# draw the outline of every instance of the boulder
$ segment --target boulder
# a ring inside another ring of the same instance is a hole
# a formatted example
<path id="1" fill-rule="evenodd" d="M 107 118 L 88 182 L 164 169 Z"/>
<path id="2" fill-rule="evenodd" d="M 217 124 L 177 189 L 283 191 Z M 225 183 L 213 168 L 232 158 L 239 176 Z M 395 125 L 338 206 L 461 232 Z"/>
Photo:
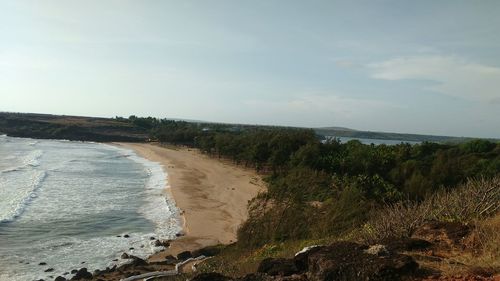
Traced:
<path id="1" fill-rule="evenodd" d="M 300 273 L 296 266 L 293 260 L 280 258 L 275 259 L 271 258 L 267 258 L 262 261 L 259 265 L 257 272 L 265 273 L 271 276 L 288 276 L 293 274 Z"/>
<path id="2" fill-rule="evenodd" d="M 174 265 L 179 262 L 178 261 L 175 257 L 173 257 L 175 256 L 169 255 L 165 257 L 165 261 L 167 265 Z"/>
<path id="3" fill-rule="evenodd" d="M 49 268 L 44 271 L 45 272 L 53 272 L 54 270 L 54 268 Z"/>
<path id="4" fill-rule="evenodd" d="M 231 281 L 232 279 L 230 278 L 215 272 L 210 272 L 212 273 L 202 273 L 197 275 L 190 280 L 192 281 Z"/>
<path id="5" fill-rule="evenodd" d="M 237 281 L 274 281 L 275 278 L 267 275 L 263 273 L 252 273 L 240 278 L 238 278 Z"/>
<path id="6" fill-rule="evenodd" d="M 145 266 L 149 264 L 144 260 L 138 257 L 131 255 L 129 255 L 129 259 L 132 259 L 132 263 L 131 261 L 128 265 L 134 266 Z"/>
<path id="7" fill-rule="evenodd" d="M 221 247 L 215 246 L 209 246 L 199 249 L 193 251 L 192 254 L 193 257 L 203 256 L 208 257 L 214 256 L 220 253 L 221 249 Z"/>
<path id="8" fill-rule="evenodd" d="M 67 279 L 61 276 L 57 276 L 54 280 L 55 281 L 67 281 Z"/>
<path id="9" fill-rule="evenodd" d="M 398 239 L 390 239 L 384 240 L 380 243 L 384 245 L 385 245 L 388 250 L 392 252 L 397 251 L 407 251 L 424 250 L 430 248 L 433 244 L 430 242 L 426 240 L 417 238 L 400 238 Z"/>
<path id="10" fill-rule="evenodd" d="M 378 256 L 385 256 L 389 255 L 389 252 L 385 245 L 377 244 L 369 247 L 368 249 L 364 250 L 365 253 Z"/>
<path id="11" fill-rule="evenodd" d="M 294 262 L 298 270 L 302 272 L 308 270 L 309 264 L 308 259 L 309 255 L 318 251 L 324 247 L 326 246 L 313 245 L 315 246 L 309 246 L 304 248 L 300 251 L 295 254 L 294 258 Z"/>
<path id="12" fill-rule="evenodd" d="M 336 280 L 381 280 L 393 281 L 400 280 L 412 274 L 418 268 L 418 264 L 409 256 L 400 254 L 392 253 L 381 256 L 367 253 L 368 246 L 350 242 L 338 242 L 320 249 L 308 256 L 308 269 L 307 276 L 309 280 L 313 281 Z"/>
<path id="13" fill-rule="evenodd" d="M 123 253 L 121 256 L 122 259 L 128 259 L 129 257 L 130 256 L 126 253 Z"/>
<path id="14" fill-rule="evenodd" d="M 78 270 L 71 280 L 80 280 L 85 279 L 83 280 L 88 280 L 92 279 L 92 274 L 86 270 L 88 269 L 86 268 L 80 268 L 82 269 Z"/>
<path id="15" fill-rule="evenodd" d="M 183 252 L 182 252 L 177 255 L 177 259 L 180 260 L 186 260 L 192 257 L 192 253 L 189 251 L 185 251 Z"/>

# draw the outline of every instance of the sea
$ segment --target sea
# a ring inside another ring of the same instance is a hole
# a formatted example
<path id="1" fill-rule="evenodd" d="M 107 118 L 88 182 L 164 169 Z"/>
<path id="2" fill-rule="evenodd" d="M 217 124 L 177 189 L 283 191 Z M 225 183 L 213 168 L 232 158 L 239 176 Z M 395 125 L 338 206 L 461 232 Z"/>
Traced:
<path id="1" fill-rule="evenodd" d="M 167 175 L 160 164 L 141 158 L 132 151 L 107 144 L 58 140 L 39 140 L 24 138 L 17 138 L 0 135 L 0 281 L 13 281 L 52 280 L 58 276 L 71 277 L 71 270 L 86 267 L 90 272 L 125 262 L 120 257 L 123 252 L 144 258 L 163 249 L 155 246 L 153 239 L 173 239 L 181 229 L 179 210 L 165 188 L 168 184 Z"/>

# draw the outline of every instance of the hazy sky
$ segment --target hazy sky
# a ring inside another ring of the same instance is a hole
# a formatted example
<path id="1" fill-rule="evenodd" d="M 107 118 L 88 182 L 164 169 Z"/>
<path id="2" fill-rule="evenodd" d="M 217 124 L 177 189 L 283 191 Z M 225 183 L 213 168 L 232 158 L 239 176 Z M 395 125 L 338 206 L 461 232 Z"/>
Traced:
<path id="1" fill-rule="evenodd" d="M 213 121 L 304 126 L 341 126 L 367 130 L 465 136 L 500 137 L 500 1 L 400 1 L 331 1 L 257 1 L 216 1 L 80 0 L 40 1 L 0 0 L 0 111 L 34 112 L 112 117 L 132 115 L 196 119 Z"/>

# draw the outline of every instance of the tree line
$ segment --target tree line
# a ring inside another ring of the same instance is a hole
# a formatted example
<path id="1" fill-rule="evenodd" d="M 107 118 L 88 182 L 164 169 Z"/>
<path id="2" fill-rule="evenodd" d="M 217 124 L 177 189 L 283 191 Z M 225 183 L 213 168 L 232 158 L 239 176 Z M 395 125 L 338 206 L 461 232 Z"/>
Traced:
<path id="1" fill-rule="evenodd" d="M 405 143 L 394 145 L 367 145 L 355 140 L 343 143 L 337 139 L 324 141 L 310 129 L 199 123 L 130 116 L 128 120 L 137 126 L 148 129 L 152 140 L 195 147 L 212 156 L 231 159 L 236 164 L 254 168 L 265 176 L 269 191 L 260 195 L 250 204 L 250 217 L 239 231 L 239 243 L 245 246 L 258 246 L 267 242 L 339 235 L 361 225 L 369 216 L 372 211 L 386 204 L 405 200 L 422 201 L 438 191 L 449 190 L 471 178 L 491 178 L 500 173 L 500 144 L 485 140 L 474 140 L 458 144 L 433 143 L 427 142 L 412 145 Z"/>

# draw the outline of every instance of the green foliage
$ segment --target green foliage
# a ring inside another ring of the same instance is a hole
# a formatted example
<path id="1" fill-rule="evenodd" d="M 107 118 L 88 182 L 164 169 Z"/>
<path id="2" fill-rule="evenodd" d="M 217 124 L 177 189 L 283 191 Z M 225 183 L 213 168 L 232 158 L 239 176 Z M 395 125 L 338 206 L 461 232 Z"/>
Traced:
<path id="1" fill-rule="evenodd" d="M 337 199 L 332 198 L 326 201 L 321 208 L 320 215 L 314 228 L 314 236 L 321 237 L 338 236 L 358 226 L 366 220 L 370 207 L 362 192 L 354 187 L 349 187 L 342 191 Z"/>
<path id="2" fill-rule="evenodd" d="M 193 146 L 210 155 L 230 159 L 237 164 L 254 167 L 258 171 L 267 174 L 268 192 L 258 200 L 260 206 L 254 206 L 249 218 L 242 226 L 238 233 L 240 245 L 251 248 L 274 242 L 340 235 L 362 225 L 367 219 L 369 214 L 385 205 L 400 206 L 403 199 L 416 203 L 464 182 L 468 178 L 481 177 L 490 178 L 500 173 L 500 145 L 484 140 L 475 140 L 457 145 L 431 143 L 388 145 L 365 145 L 355 140 L 343 143 L 335 139 L 320 142 L 312 130 L 289 128 L 216 124 L 207 124 L 130 116 L 129 121 L 142 128 L 149 128 L 151 137 L 162 142 Z M 406 210 L 401 206 L 400 211 Z"/>

